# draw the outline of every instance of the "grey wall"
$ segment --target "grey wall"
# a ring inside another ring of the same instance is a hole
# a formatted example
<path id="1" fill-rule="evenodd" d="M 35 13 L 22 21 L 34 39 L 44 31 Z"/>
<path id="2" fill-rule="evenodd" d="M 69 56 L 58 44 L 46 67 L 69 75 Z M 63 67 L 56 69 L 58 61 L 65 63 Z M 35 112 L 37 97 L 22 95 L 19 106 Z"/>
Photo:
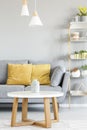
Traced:
<path id="1" fill-rule="evenodd" d="M 80 1 L 72 0 L 74 1 L 68 0 L 37 0 L 37 4 L 38 12 L 44 24 L 44 25 L 41 29 L 40 27 L 36 28 L 32 28 L 28 27 L 28 24 L 31 17 L 32 12 L 33 14 L 34 4 L 34 0 L 28 0 L 28 5 L 30 13 L 30 17 L 21 17 L 20 14 L 21 10 L 21 6 L 22 0 L 0 0 L 0 59 L 22 59 L 26 58 L 34 60 L 52 60 L 58 58 L 60 58 L 67 55 L 67 42 L 66 37 L 68 24 L 70 19 L 75 15 L 77 11 L 77 7 L 80 5 L 85 6 L 83 5 L 87 5 L 87 1 L 85 0 L 78 0 Z"/>
<path id="2" fill-rule="evenodd" d="M 28 5 L 30 13 L 30 17 L 22 17 L 20 16 L 22 4 L 22 0 L 0 0 L 0 59 L 29 59 L 37 61 L 44 60 L 48 61 L 52 61 L 55 59 L 65 59 L 65 61 L 67 61 L 67 57 L 68 51 L 67 43 L 68 25 L 71 19 L 76 15 L 78 6 L 87 6 L 87 0 L 37 0 L 37 4 L 38 12 L 40 17 L 43 22 L 44 26 L 40 28 L 40 27 L 33 28 L 29 27 L 28 26 L 34 7 L 34 0 L 28 0 Z M 86 44 L 81 44 L 77 45 L 72 45 L 72 53 L 74 49 L 75 50 L 79 50 L 84 48 L 87 49 L 87 48 Z M 77 65 L 78 66 L 82 64 L 84 64 L 84 60 L 83 62 L 74 62 L 73 66 Z"/>

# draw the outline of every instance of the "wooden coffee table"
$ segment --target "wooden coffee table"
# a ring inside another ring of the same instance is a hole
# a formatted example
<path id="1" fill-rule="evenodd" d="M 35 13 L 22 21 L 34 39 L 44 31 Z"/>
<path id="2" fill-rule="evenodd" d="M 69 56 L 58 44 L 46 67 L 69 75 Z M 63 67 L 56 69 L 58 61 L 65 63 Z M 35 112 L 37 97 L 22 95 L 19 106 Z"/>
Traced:
<path id="1" fill-rule="evenodd" d="M 13 128 L 13 126 L 34 125 L 43 127 L 48 128 L 50 128 L 52 123 L 53 122 L 57 122 L 59 121 L 58 108 L 56 96 L 57 97 L 63 96 L 63 93 L 61 92 L 51 91 L 53 92 L 45 91 L 41 91 L 38 93 L 33 93 L 30 91 L 21 91 L 19 92 L 9 92 L 8 95 L 9 97 L 13 97 L 14 99 L 12 111 L 11 125 Z M 43 98 L 44 100 L 44 108 L 45 120 L 43 121 L 36 121 L 29 119 L 27 119 L 28 105 L 28 99 L 31 98 L 36 98 L 34 99 Z M 16 117 L 18 105 L 18 99 L 21 98 L 23 99 L 22 106 L 22 121 L 18 123 L 16 121 Z M 51 119 L 50 112 L 50 103 L 49 99 L 52 98 L 52 102 L 54 115 L 54 119 Z"/>

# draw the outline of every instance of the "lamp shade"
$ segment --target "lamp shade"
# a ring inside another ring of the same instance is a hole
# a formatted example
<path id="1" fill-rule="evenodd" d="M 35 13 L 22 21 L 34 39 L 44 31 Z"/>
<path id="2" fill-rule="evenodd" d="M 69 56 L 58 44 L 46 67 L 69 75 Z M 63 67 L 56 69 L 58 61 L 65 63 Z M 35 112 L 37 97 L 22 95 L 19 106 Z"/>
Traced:
<path id="1" fill-rule="evenodd" d="M 29 26 L 37 26 L 35 25 L 39 26 L 43 26 L 43 22 L 42 24 L 40 17 L 38 15 L 37 11 L 34 11 L 33 15 L 30 21 Z"/>
<path id="2" fill-rule="evenodd" d="M 21 14 L 21 16 L 29 16 L 29 12 L 27 4 L 27 1 L 25 0 L 23 0 L 23 4 Z"/>

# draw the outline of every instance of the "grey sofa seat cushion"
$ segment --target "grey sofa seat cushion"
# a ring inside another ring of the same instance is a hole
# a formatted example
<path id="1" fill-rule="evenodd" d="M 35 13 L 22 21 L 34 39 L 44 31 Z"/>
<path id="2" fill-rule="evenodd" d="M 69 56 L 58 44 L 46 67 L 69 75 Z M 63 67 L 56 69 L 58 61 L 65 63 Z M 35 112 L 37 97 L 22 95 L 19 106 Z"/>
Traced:
<path id="1" fill-rule="evenodd" d="M 20 91 L 24 91 L 24 85 L 0 85 L 0 98 L 9 98 L 7 95 L 8 92 Z"/>
<path id="2" fill-rule="evenodd" d="M 61 82 L 63 75 L 65 71 L 65 69 L 66 68 L 62 67 L 59 66 L 55 68 L 52 74 L 51 79 L 51 85 L 55 87 L 56 86 L 58 86 Z"/>
<path id="3" fill-rule="evenodd" d="M 47 85 L 40 85 L 40 91 L 62 91 L 62 88 L 59 86 L 54 87 Z M 32 87 L 28 86 L 23 89 L 26 91 L 30 91 L 32 89 L 30 88 Z"/>
<path id="4" fill-rule="evenodd" d="M 10 64 L 27 64 L 28 62 L 28 60 L 0 60 L 0 84 L 5 84 L 7 79 L 7 71 L 8 73 L 7 65 Z"/>

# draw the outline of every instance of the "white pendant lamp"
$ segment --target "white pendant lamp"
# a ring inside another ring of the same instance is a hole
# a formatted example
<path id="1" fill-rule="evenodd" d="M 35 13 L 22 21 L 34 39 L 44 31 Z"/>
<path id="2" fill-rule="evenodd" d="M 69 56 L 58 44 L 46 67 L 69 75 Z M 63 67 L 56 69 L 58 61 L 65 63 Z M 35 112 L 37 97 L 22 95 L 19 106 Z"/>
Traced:
<path id="1" fill-rule="evenodd" d="M 29 24 L 29 26 L 43 26 L 43 25 L 39 16 L 36 10 L 36 0 L 35 1 L 35 10 Z"/>
<path id="2" fill-rule="evenodd" d="M 21 16 L 29 16 L 29 13 L 27 4 L 27 0 L 23 0 L 23 4 L 21 14 Z"/>

